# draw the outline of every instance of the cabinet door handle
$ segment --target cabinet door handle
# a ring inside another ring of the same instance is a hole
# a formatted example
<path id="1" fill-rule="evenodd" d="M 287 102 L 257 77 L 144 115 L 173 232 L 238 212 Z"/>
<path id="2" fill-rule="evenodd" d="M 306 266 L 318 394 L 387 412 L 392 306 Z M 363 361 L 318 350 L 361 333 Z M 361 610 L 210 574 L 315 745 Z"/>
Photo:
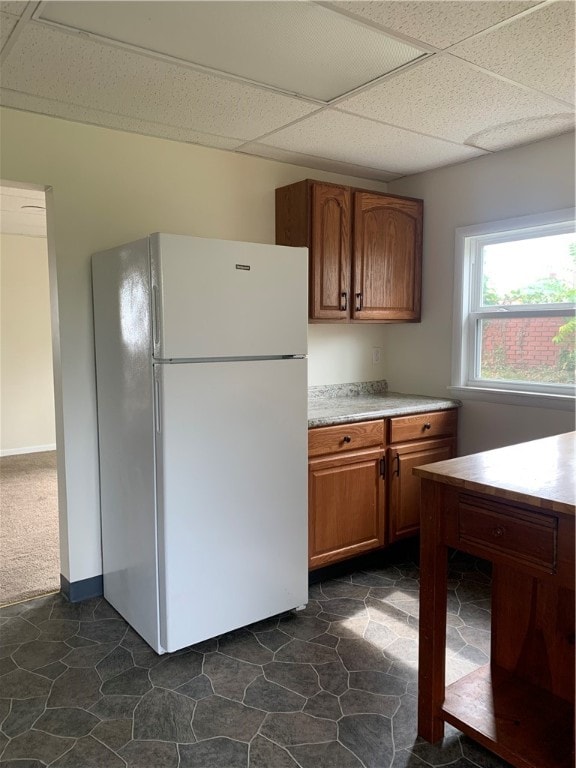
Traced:
<path id="1" fill-rule="evenodd" d="M 386 462 L 385 457 L 382 457 L 379 462 L 380 466 L 380 476 L 384 479 L 385 479 L 386 473 Z"/>
<path id="2" fill-rule="evenodd" d="M 361 311 L 363 307 L 363 294 L 361 293 L 357 293 L 355 294 L 356 300 L 356 311 Z"/>
<path id="3" fill-rule="evenodd" d="M 350 443 L 351 441 L 351 437 L 347 435 L 343 437 L 343 442 L 346 443 Z"/>
<path id="4" fill-rule="evenodd" d="M 394 462 L 396 463 L 396 467 L 395 468 L 394 473 L 398 478 L 400 475 L 400 457 L 398 453 L 397 453 L 394 458 Z"/>
<path id="5" fill-rule="evenodd" d="M 340 310 L 342 311 L 346 311 L 347 309 L 347 302 L 348 298 L 347 296 L 347 292 L 342 292 L 341 295 L 341 301 Z"/>
<path id="6" fill-rule="evenodd" d="M 425 422 L 423 426 L 423 430 L 427 430 L 431 429 L 431 424 L 429 422 Z"/>

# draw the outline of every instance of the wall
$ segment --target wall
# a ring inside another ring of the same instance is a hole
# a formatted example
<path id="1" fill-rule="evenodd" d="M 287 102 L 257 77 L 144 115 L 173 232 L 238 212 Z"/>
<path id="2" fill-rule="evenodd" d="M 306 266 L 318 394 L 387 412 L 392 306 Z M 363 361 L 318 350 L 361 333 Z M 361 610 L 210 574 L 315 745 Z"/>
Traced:
<path id="1" fill-rule="evenodd" d="M 51 342 L 47 243 L 45 238 L 3 234 L 0 241 L 0 455 L 55 449 L 54 397 Z"/>
<path id="2" fill-rule="evenodd" d="M 221 151 L 64 121 L 3 108 L 0 112 L 1 134 L 2 180 L 53 187 L 47 198 L 49 243 L 54 243 L 50 275 L 53 298 L 54 357 L 58 383 L 55 390 L 60 493 L 62 573 L 69 582 L 88 579 L 101 573 L 97 440 L 90 266 L 91 253 L 157 231 L 260 242 L 274 242 L 274 188 L 309 177 L 386 190 L 386 185 Z M 382 326 L 340 328 L 310 327 L 310 384 L 385 378 L 384 366 L 371 366 L 371 347 L 382 345 Z"/>
<path id="3" fill-rule="evenodd" d="M 392 182 L 388 185 L 390 192 L 424 198 L 425 204 L 422 324 L 385 327 L 385 365 L 391 389 L 442 396 L 449 395 L 452 345 L 452 306 L 455 228 L 574 206 L 574 135 L 568 134 L 555 138 Z M 572 430 L 574 426 L 574 410 L 507 405 L 467 400 L 461 412 L 460 427 L 460 453 L 464 454 Z"/>

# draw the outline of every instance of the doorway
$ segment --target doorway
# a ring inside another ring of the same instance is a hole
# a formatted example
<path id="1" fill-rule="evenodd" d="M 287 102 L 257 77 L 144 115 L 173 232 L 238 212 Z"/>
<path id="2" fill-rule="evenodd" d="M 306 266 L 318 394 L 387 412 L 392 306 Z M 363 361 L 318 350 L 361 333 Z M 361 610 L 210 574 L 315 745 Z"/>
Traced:
<path id="1" fill-rule="evenodd" d="M 53 371 L 45 191 L 2 182 L 0 189 L 0 481 L 0 606 L 60 590 L 59 532 Z"/>

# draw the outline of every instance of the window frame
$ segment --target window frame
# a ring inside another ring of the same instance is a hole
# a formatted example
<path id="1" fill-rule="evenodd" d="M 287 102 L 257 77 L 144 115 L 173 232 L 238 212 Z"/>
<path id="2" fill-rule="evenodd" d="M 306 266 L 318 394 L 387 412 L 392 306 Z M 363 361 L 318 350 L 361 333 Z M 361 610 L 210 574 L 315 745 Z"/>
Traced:
<path id="1" fill-rule="evenodd" d="M 561 210 L 480 224 L 456 229 L 453 322 L 452 392 L 462 397 L 491 401 L 559 408 L 573 409 L 576 391 L 574 385 L 558 385 L 542 383 L 482 379 L 475 374 L 478 369 L 480 350 L 478 326 L 481 319 L 509 317 L 563 317 L 574 314 L 575 304 L 518 305 L 500 306 L 492 310 L 481 306 L 482 284 L 481 250 L 484 245 L 548 235 L 575 233 L 576 209 L 567 208 Z"/>

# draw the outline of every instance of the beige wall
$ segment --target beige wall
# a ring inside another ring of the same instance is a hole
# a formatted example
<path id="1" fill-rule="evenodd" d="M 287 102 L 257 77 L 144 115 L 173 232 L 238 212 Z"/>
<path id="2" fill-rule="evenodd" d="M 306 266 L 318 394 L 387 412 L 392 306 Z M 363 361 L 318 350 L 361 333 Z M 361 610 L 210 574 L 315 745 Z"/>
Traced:
<path id="1" fill-rule="evenodd" d="M 566 135 L 389 183 L 389 191 L 423 198 L 425 214 L 424 233 L 423 304 L 422 324 L 390 326 L 385 329 L 385 366 L 391 389 L 443 396 L 449 395 L 452 352 L 452 303 L 454 263 L 455 228 L 574 206 L 574 134 Z M 461 412 L 460 429 L 460 452 L 465 454 L 567 431 L 574 429 L 574 410 L 507 405 L 466 400 Z"/>
<path id="2" fill-rule="evenodd" d="M 94 127 L 6 109 L 1 110 L 1 180 L 52 187 L 47 197 L 54 338 L 56 427 L 59 456 L 62 573 L 71 582 L 101 574 L 97 439 L 90 270 L 91 253 L 157 231 L 260 242 L 274 241 L 274 188 L 308 176 L 384 190 L 386 185 L 210 149 Z M 425 197 L 424 315 L 422 324 L 394 326 L 310 326 L 310 384 L 387 378 L 394 390 L 446 395 L 449 381 L 454 227 L 567 206 L 573 203 L 572 178 L 574 167 L 571 137 L 556 139 L 389 184 L 395 192 Z M 497 407 L 467 404 L 462 415 L 463 447 L 493 445 L 568 428 L 569 414 L 532 408 L 505 408 L 505 419 Z M 371 347 L 382 346 L 384 363 L 376 367 L 371 364 Z"/>
<path id="3" fill-rule="evenodd" d="M 62 573 L 71 582 L 101 574 L 97 438 L 90 270 L 91 253 L 157 231 L 260 242 L 274 242 L 274 188 L 308 176 L 384 190 L 386 185 L 221 151 L 78 124 L 18 111 L 1 109 L 1 180 L 53 187 L 48 199 L 49 242 L 56 245 L 51 267 L 51 288 L 58 314 L 52 321 L 58 332 L 54 349 L 56 374 L 56 427 L 59 457 Z M 385 367 L 371 365 L 371 347 L 382 345 L 382 326 L 340 328 L 310 327 L 310 383 L 329 383 L 386 377 Z"/>
<path id="4" fill-rule="evenodd" d="M 53 449 L 55 445 L 54 400 L 51 341 L 47 243 L 45 238 L 3 234 L 0 241 L 0 455 Z"/>

